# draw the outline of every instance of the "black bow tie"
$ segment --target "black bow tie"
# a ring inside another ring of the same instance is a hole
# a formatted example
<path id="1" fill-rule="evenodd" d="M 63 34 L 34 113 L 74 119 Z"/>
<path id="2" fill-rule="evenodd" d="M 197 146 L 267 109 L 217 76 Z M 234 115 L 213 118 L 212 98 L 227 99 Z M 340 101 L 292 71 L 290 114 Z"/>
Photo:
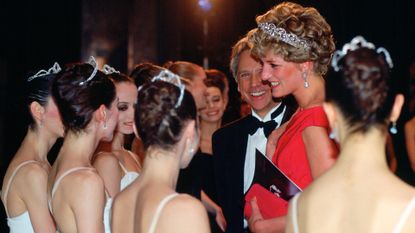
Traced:
<path id="1" fill-rule="evenodd" d="M 264 132 L 264 134 L 268 139 L 269 134 L 278 126 L 278 124 L 274 119 L 280 115 L 284 109 L 285 105 L 281 104 L 280 105 L 271 115 L 271 120 L 265 122 L 261 121 L 255 117 L 251 115 L 251 126 L 249 130 L 249 134 L 252 135 L 256 132 L 258 128 L 263 128 Z"/>

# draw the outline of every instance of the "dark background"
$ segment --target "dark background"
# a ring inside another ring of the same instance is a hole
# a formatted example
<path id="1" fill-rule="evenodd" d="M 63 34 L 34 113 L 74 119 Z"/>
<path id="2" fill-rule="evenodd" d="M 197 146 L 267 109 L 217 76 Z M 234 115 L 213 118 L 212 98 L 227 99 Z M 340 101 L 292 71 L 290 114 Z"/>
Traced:
<path id="1" fill-rule="evenodd" d="M 49 68 L 56 61 L 63 64 L 87 59 L 91 55 L 103 57 L 118 70 L 129 73 L 134 64 L 145 61 L 161 64 L 169 60 L 188 60 L 202 65 L 204 56 L 209 57 L 209 68 L 217 68 L 227 73 L 230 77 L 228 64 L 231 46 L 250 29 L 256 27 L 255 16 L 263 13 L 281 1 L 262 0 L 211 0 L 212 8 L 207 14 L 200 10 L 196 0 L 112 0 L 31 1 L 27 0 L 13 1 L 1 0 L 0 5 L 0 97 L 2 103 L 0 109 L 0 173 L 2 178 L 6 168 L 26 132 L 26 127 L 23 123 L 22 88 L 27 77 L 41 69 Z M 394 1 L 360 0 L 336 1 L 328 0 L 293 1 L 306 6 L 312 6 L 318 9 L 332 27 L 338 48 L 356 35 L 362 35 L 369 41 L 388 49 L 394 62 L 393 77 L 397 80 L 399 90 L 407 96 L 409 87 L 408 72 L 410 62 L 415 59 L 415 1 L 407 0 Z M 410 170 L 404 147 L 402 124 L 409 115 L 405 111 L 399 123 L 399 134 L 393 137 L 398 161 L 398 169 L 397 174 L 407 182 L 415 184 L 413 174 Z M 203 36 L 203 19 L 209 23 L 209 33 L 207 37 Z M 231 77 L 231 96 L 237 96 L 235 85 Z M 0 224 L 0 232 L 7 232 L 3 220 Z M 236 111 L 238 100 L 232 100 L 232 106 Z"/>

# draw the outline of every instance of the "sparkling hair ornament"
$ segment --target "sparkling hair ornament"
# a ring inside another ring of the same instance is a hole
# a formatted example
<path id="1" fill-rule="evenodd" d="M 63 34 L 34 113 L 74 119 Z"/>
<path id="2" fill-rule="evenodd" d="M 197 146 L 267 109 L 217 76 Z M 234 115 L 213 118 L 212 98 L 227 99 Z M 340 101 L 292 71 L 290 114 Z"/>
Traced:
<path id="1" fill-rule="evenodd" d="M 106 75 L 114 73 L 120 74 L 118 73 L 121 73 L 114 68 L 106 64 L 103 66 L 103 71 Z"/>
<path id="2" fill-rule="evenodd" d="M 260 23 L 258 26 L 260 30 L 261 30 L 270 36 L 278 39 L 279 40 L 284 42 L 294 47 L 299 49 L 301 48 L 307 51 L 310 49 L 310 45 L 308 41 L 305 39 L 303 39 L 292 33 L 288 32 L 283 28 L 281 27 L 277 27 L 275 24 L 267 22 L 263 22 L 265 23 Z"/>
<path id="3" fill-rule="evenodd" d="M 349 51 L 353 51 L 358 49 L 361 48 L 366 48 L 374 50 L 379 54 L 383 54 L 386 61 L 389 67 L 389 68 L 393 68 L 393 63 L 389 53 L 385 48 L 381 47 L 376 48 L 374 44 L 365 40 L 362 36 L 357 36 L 352 39 L 350 43 L 347 43 L 343 46 L 342 50 L 337 50 L 334 54 L 332 58 L 331 65 L 336 72 L 338 72 L 341 68 L 338 63 Z"/>
<path id="4" fill-rule="evenodd" d="M 47 70 L 43 70 L 43 69 L 39 71 L 34 75 L 29 77 L 27 80 L 27 82 L 29 82 L 38 77 L 39 77 L 51 74 L 55 74 L 61 71 L 61 68 L 57 62 L 55 62 L 53 66 Z"/>
<path id="5" fill-rule="evenodd" d="M 166 69 L 164 70 L 163 70 L 156 76 L 151 80 L 152 82 L 157 81 L 162 81 L 170 83 L 176 86 L 180 89 L 180 95 L 175 106 L 175 108 L 179 107 L 183 99 L 184 94 L 185 86 L 182 82 L 180 77 L 177 75 Z M 140 90 L 141 86 L 139 89 Z"/>
<path id="6" fill-rule="evenodd" d="M 94 68 L 93 72 L 91 74 L 86 80 L 79 83 L 80 87 L 81 86 L 88 82 L 94 78 L 98 70 L 98 64 L 94 57 L 92 55 L 89 59 L 89 61 L 87 63 L 93 66 Z"/>

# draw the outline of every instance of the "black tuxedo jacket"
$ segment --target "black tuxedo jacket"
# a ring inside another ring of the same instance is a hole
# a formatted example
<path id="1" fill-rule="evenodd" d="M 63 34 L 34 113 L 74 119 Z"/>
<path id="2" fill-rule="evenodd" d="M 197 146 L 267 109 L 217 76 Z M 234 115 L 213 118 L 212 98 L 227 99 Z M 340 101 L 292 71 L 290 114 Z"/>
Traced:
<path id="1" fill-rule="evenodd" d="M 227 222 L 227 228 L 226 232 L 239 233 L 244 232 L 243 225 L 243 219 L 244 197 L 243 191 L 244 179 L 244 166 L 247 143 L 251 121 L 251 115 L 250 115 L 231 123 L 223 127 L 215 132 L 212 137 L 213 157 L 214 177 L 216 188 L 217 202 L 222 209 Z"/>
<path id="2" fill-rule="evenodd" d="M 221 128 L 214 133 L 212 138 L 213 158 L 214 176 L 216 188 L 217 200 L 218 203 L 221 207 L 227 221 L 227 233 L 238 233 L 245 232 L 243 225 L 243 209 L 245 204 L 243 191 L 244 181 L 244 167 L 248 137 L 250 129 L 255 122 L 252 115 L 248 115 Z M 286 105 L 286 109 L 283 117 L 282 122 L 286 122 L 291 117 L 294 112 L 295 108 L 290 105 Z"/>

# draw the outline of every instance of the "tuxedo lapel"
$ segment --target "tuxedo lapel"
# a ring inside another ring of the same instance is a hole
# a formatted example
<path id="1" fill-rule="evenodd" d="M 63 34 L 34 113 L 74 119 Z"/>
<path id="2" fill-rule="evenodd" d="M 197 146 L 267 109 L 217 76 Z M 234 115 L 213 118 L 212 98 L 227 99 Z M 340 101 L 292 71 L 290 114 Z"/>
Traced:
<path id="1" fill-rule="evenodd" d="M 237 212 L 234 213 L 234 224 L 240 225 L 240 229 L 242 230 L 243 220 L 244 196 L 244 173 L 246 154 L 247 145 L 249 128 L 252 127 L 253 122 L 252 120 L 253 116 L 249 115 L 241 121 L 239 125 L 237 126 L 238 132 L 234 134 L 235 138 L 229 140 L 231 140 L 235 143 L 232 147 L 232 160 L 234 163 L 232 169 L 228 173 L 230 177 L 227 177 L 229 186 L 230 189 L 228 191 L 230 195 L 228 198 L 233 201 L 234 205 L 233 210 Z"/>

